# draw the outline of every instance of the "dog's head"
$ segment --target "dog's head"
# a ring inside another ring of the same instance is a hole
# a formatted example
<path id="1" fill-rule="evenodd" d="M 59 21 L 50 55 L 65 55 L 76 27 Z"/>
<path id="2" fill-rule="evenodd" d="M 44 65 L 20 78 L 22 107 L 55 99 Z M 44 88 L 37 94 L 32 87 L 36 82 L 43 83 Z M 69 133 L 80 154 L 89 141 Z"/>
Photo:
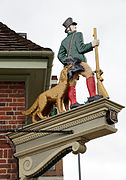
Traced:
<path id="1" fill-rule="evenodd" d="M 69 66 L 65 67 L 64 68 L 61 72 L 59 82 L 60 84 L 62 82 L 66 84 L 68 83 L 68 71 L 70 67 L 71 69 L 72 65 L 71 63 Z"/>

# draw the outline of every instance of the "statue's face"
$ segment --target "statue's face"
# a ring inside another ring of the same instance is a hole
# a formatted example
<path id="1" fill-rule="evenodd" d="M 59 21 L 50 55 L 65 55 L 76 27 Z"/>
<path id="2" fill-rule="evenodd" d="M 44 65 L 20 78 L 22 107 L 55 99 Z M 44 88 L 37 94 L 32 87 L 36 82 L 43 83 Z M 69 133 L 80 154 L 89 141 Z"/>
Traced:
<path id="1" fill-rule="evenodd" d="M 76 25 L 70 25 L 70 28 L 72 32 L 75 31 L 77 31 L 77 29 Z"/>
<path id="2" fill-rule="evenodd" d="M 72 31 L 77 31 L 77 26 L 75 25 L 70 25 L 71 31 L 74 32 Z"/>

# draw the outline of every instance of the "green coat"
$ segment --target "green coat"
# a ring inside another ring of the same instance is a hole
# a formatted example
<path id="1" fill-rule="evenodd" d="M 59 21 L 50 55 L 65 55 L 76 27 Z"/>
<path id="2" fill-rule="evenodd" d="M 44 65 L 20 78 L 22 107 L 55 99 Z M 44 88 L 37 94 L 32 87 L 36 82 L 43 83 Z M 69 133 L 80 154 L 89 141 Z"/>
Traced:
<path id="1" fill-rule="evenodd" d="M 61 44 L 58 54 L 58 56 L 57 56 L 61 63 L 63 63 L 66 57 L 67 58 L 68 56 L 69 48 L 71 40 L 73 33 L 75 34 L 72 42 L 71 54 L 69 55 L 73 58 L 77 58 L 81 60 L 83 62 L 87 62 L 86 58 L 84 54 L 88 52 L 93 50 L 92 44 L 90 43 L 84 44 L 83 37 L 82 33 L 80 32 L 70 32 L 70 34 L 69 32 L 67 36 L 61 43 Z"/>

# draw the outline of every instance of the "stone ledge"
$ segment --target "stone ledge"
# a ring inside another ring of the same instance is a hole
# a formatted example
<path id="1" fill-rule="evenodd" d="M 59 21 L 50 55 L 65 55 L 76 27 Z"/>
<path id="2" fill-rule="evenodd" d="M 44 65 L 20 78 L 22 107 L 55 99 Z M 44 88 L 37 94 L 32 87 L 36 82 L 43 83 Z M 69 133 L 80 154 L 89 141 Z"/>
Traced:
<path id="1" fill-rule="evenodd" d="M 77 140 L 83 137 L 84 141 L 87 142 L 92 139 L 99 137 L 116 132 L 117 130 L 114 125 L 109 125 L 106 121 L 106 112 L 110 109 L 114 110 L 118 112 L 124 107 L 107 99 L 100 99 L 100 100 L 80 107 L 55 116 L 38 122 L 27 126 L 22 129 L 29 130 L 37 130 L 35 129 L 44 130 L 73 130 L 75 134 L 69 135 L 58 134 L 40 133 L 8 133 L 9 138 L 11 138 L 16 146 L 17 146 L 17 151 L 15 155 L 18 156 L 36 151 L 43 150 L 41 149 L 49 148 L 53 146 L 57 146 L 58 143 L 63 144 L 67 141 L 72 142 L 70 141 Z M 25 149 L 23 148 L 23 144 L 25 144 Z M 38 142 L 42 140 L 42 144 Z"/>
<path id="2" fill-rule="evenodd" d="M 53 134 L 49 133 L 27 133 L 29 134 L 23 133 L 8 133 L 8 137 L 12 139 L 16 147 L 16 153 L 14 154 L 18 159 L 19 157 L 20 176 L 23 180 L 26 177 L 30 178 L 33 177 L 37 177 L 37 175 L 43 173 L 52 165 L 65 155 L 71 151 L 76 154 L 77 153 L 85 153 L 86 149 L 85 143 L 93 139 L 101 137 L 110 134 L 115 133 L 117 130 L 114 123 L 110 125 L 106 119 L 106 114 L 109 110 L 116 111 L 116 113 L 120 112 L 124 107 L 118 104 L 107 99 L 104 98 L 97 101 L 77 108 L 55 116 L 49 118 L 45 120 L 41 120 L 37 123 L 31 124 L 22 129 L 29 130 L 73 130 L 74 134 L 61 134 L 57 133 Z"/>
<path id="3" fill-rule="evenodd" d="M 57 115 L 44 120 L 41 120 L 36 123 L 28 125 L 22 129 L 27 130 L 41 130 L 39 129 L 46 130 L 48 129 L 53 130 L 61 130 L 66 129 L 72 126 L 86 122 L 94 119 L 105 115 L 107 110 L 110 109 L 114 110 L 118 113 L 124 107 L 118 104 L 107 99 L 103 99 L 105 98 L 101 99 L 92 103 L 82 106 L 72 110 L 70 110 L 64 113 L 60 114 Z M 48 134 L 46 133 L 28 133 L 30 134 L 22 133 L 8 133 L 8 136 L 16 142 L 14 143 L 22 143 L 22 141 L 24 142 L 25 140 L 28 141 L 31 139 L 34 139 Z M 19 138 L 23 140 L 20 142 Z"/>

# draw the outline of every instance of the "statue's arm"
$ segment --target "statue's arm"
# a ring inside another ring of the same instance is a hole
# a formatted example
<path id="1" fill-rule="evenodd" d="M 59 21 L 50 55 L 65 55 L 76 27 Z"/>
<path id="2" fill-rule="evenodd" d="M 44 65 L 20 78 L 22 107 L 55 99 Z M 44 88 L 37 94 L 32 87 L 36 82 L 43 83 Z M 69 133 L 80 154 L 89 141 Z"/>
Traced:
<path id="1" fill-rule="evenodd" d="M 93 50 L 92 43 L 90 42 L 91 43 L 84 44 L 83 35 L 81 32 L 78 32 L 76 35 L 76 46 L 78 50 L 79 53 L 83 54 Z"/>
<path id="2" fill-rule="evenodd" d="M 66 54 L 66 50 L 62 44 L 61 42 L 61 45 L 59 49 L 57 57 L 58 57 L 59 61 L 63 64 L 64 60 L 67 56 Z"/>

